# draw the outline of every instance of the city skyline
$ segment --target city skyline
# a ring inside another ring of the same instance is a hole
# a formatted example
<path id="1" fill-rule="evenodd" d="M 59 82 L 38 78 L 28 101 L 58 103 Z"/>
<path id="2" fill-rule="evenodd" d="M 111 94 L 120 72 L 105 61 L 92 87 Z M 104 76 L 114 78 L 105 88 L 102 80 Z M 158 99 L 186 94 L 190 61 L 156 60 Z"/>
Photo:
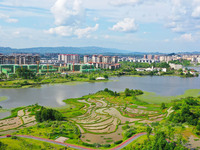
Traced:
<path id="1" fill-rule="evenodd" d="M 200 42 L 200 0 L 168 0 L 164 2 L 162 1 L 150 0 L 146 1 L 142 0 L 106 0 L 100 1 L 84 0 L 0 0 L 0 36 L 0 46 L 5 47 L 21 48 L 38 47 L 42 47 L 71 46 L 75 47 L 94 46 L 113 48 L 132 51 L 143 52 L 178 52 L 189 51 L 187 52 L 199 51 Z"/>

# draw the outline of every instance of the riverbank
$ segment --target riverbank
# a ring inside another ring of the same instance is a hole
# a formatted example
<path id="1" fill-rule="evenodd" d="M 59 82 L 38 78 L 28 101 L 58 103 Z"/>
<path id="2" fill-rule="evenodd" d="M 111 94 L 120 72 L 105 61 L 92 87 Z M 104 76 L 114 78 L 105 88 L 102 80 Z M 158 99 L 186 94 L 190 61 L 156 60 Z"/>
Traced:
<path id="1" fill-rule="evenodd" d="M 72 80 L 64 79 L 54 79 L 44 80 L 40 82 L 35 82 L 34 80 L 26 79 L 27 80 L 23 79 L 17 79 L 19 80 L 14 80 L 8 81 L 10 80 L 5 81 L 1 81 L 0 84 L 0 88 L 4 89 L 11 88 L 17 88 L 15 89 L 24 88 L 31 88 L 40 87 L 41 85 L 50 84 L 56 84 L 65 83 L 69 84 L 71 83 L 73 84 L 75 82 L 87 82 L 91 83 L 100 82 L 113 82 L 107 79 L 103 80 L 97 80 L 81 79 L 76 79 Z M 1 102 L 1 98 L 0 100 Z"/>
<path id="2" fill-rule="evenodd" d="M 114 80 L 109 80 L 109 78 L 107 78 L 104 80 L 95 80 L 95 78 L 92 78 L 92 79 L 89 77 L 85 78 L 75 77 L 68 78 L 61 77 L 57 78 L 45 78 L 38 81 L 39 80 L 27 79 L 20 79 L 12 80 L 0 81 L 0 89 L 5 89 L 14 88 L 18 89 L 23 88 L 30 88 L 41 87 L 41 85 L 50 84 L 58 84 L 63 83 L 70 84 L 76 82 L 86 82 L 90 83 L 101 82 L 111 82 Z M 129 73 L 124 73 L 123 75 L 119 75 L 113 74 L 109 75 L 109 77 L 121 77 L 125 76 L 130 77 L 143 77 L 152 76 L 150 77 L 157 76 L 162 76 L 166 77 L 171 76 L 176 76 L 182 78 L 187 78 L 187 76 L 185 75 L 170 74 L 156 75 L 152 75 L 146 74 L 148 75 L 142 74 L 141 75 L 137 74 L 137 75 Z M 1 98 L 0 100 L 1 102 Z"/>
<path id="3" fill-rule="evenodd" d="M 151 92 L 144 91 L 144 94 L 139 96 L 138 97 L 139 100 L 146 102 L 155 104 L 168 103 L 172 101 L 173 100 L 175 100 L 191 96 L 195 97 L 199 97 L 200 95 L 200 89 L 191 89 L 187 90 L 183 93 L 185 94 L 174 96 L 161 96 L 155 93 Z"/>

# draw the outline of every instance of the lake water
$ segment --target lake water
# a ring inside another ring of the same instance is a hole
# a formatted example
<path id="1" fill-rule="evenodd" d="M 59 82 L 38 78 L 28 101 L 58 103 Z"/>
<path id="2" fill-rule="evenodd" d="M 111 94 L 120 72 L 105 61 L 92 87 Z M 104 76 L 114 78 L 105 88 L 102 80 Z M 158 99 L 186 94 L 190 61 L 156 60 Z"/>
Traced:
<path id="1" fill-rule="evenodd" d="M 116 91 L 123 91 L 127 88 L 134 89 L 139 89 L 150 92 L 154 92 L 160 95 L 167 96 L 171 96 L 183 94 L 187 89 L 200 89 L 200 77 L 188 78 L 183 78 L 172 76 L 157 76 L 149 77 L 151 76 L 141 77 L 128 77 L 125 76 L 121 77 L 113 77 L 109 79 L 115 81 L 111 82 L 107 82 L 87 83 L 80 83 L 73 85 L 62 84 L 48 85 L 44 85 L 40 88 L 15 89 L 0 89 L 0 96 L 7 96 L 8 99 L 0 102 L 0 106 L 4 108 L 12 108 L 21 106 L 25 106 L 37 103 L 41 105 L 46 106 L 57 107 L 66 105 L 61 101 L 69 98 L 75 98 L 102 90 L 106 88 Z"/>

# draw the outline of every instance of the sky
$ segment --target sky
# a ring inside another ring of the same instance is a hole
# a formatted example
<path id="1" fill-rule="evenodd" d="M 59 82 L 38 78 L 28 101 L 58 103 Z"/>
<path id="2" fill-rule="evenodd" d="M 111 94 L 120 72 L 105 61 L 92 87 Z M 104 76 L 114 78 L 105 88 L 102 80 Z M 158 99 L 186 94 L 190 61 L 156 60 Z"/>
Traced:
<path id="1" fill-rule="evenodd" d="M 19 48 L 42 47 L 72 46 L 74 47 L 95 46 L 109 48 L 115 48 L 132 51 L 143 52 L 179 52 L 186 51 L 191 52 L 196 51 L 200 51 L 200 0 L 0 0 L 0 46 L 5 47 Z"/>

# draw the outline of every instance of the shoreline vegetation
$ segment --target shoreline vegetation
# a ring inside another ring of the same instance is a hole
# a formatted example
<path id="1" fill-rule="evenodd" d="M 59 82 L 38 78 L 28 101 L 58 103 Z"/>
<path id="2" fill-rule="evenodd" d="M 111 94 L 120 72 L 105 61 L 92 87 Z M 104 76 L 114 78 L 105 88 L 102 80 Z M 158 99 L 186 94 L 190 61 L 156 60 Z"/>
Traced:
<path id="1" fill-rule="evenodd" d="M 12 112 L 11 116 L 3 119 L 0 121 L 3 123 L 0 127 L 4 131 L 8 131 L 12 129 L 9 124 L 10 121 L 15 128 L 16 132 L 12 133 L 12 136 L 17 135 L 29 135 L 54 140 L 56 140 L 60 137 L 65 137 L 67 143 L 100 149 L 110 149 L 118 145 L 134 135 L 145 132 L 148 134 L 135 141 L 125 148 L 126 150 L 136 148 L 140 149 L 141 147 L 146 148 L 150 145 L 153 150 L 152 143 L 156 143 L 156 146 L 163 146 L 173 150 L 178 149 L 189 150 L 183 146 L 183 143 L 193 143 L 192 146 L 198 147 L 198 144 L 200 132 L 200 124 L 199 119 L 200 115 L 198 111 L 200 106 L 200 89 L 191 89 L 186 91 L 183 95 L 168 97 L 159 96 L 154 93 L 146 92 L 139 90 L 134 90 L 126 88 L 123 92 L 116 92 L 106 88 L 96 93 L 91 94 L 78 98 L 74 98 L 63 100 L 66 104 L 66 107 L 54 108 L 46 108 L 37 104 L 24 107 L 15 108 Z M 188 141 L 188 136 L 195 136 L 196 141 L 189 139 Z M 165 103 L 163 101 L 155 102 L 161 99 L 168 99 Z M 13 120 L 13 118 L 20 120 L 21 118 L 23 125 L 18 121 Z M 172 144 L 166 142 L 166 138 L 170 140 Z M 175 119 L 180 115 L 180 119 Z M 195 97 L 187 97 L 191 95 Z M 150 97 L 149 100 L 145 97 Z M 138 146 L 137 141 L 140 141 Z"/>
<path id="2" fill-rule="evenodd" d="M 92 82 L 90 83 L 99 82 L 110 82 L 109 77 L 131 76 L 134 77 L 156 76 L 169 76 L 190 77 L 195 77 L 199 74 L 193 70 L 193 72 L 195 72 L 195 75 L 191 74 L 189 70 L 188 69 L 188 73 L 184 73 L 182 69 L 177 70 L 171 69 L 170 70 L 169 64 L 165 63 L 152 63 L 154 64 L 143 63 L 119 62 L 121 63 L 121 67 L 119 69 L 115 70 L 103 70 L 95 72 L 86 73 L 72 72 L 67 73 L 69 74 L 53 73 L 47 73 L 44 75 L 35 74 L 29 70 L 20 70 L 20 67 L 15 76 L 11 76 L 8 78 L 5 74 L 1 73 L 0 78 L 0 88 L 26 88 L 39 87 L 44 84 L 53 84 L 62 83 L 83 82 Z M 137 71 L 136 68 L 152 68 L 150 67 L 165 68 L 166 68 L 166 72 L 158 71 Z M 104 80 L 95 80 L 99 77 L 102 77 L 106 79 Z"/>

